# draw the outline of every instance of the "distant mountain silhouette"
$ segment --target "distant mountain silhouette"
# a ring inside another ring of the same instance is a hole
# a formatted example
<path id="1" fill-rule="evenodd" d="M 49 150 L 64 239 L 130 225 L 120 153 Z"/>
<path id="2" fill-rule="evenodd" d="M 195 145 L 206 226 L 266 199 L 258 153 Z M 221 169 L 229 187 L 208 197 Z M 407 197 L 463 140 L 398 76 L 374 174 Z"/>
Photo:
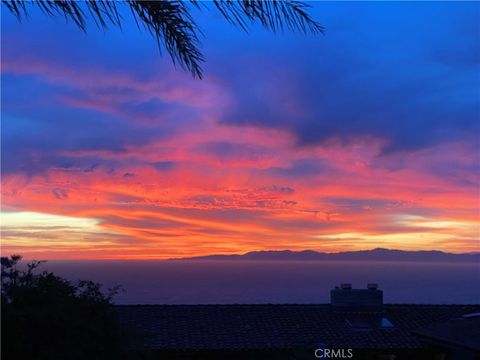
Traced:
<path id="1" fill-rule="evenodd" d="M 252 260 L 273 261 L 278 260 L 313 261 L 334 260 L 338 261 L 343 260 L 370 261 L 414 261 L 437 262 L 480 262 L 480 253 L 470 253 L 456 254 L 439 251 L 408 251 L 380 248 L 376 248 L 371 250 L 331 253 L 326 253 L 309 250 L 301 251 L 281 250 L 283 251 L 254 251 L 243 254 L 225 255 L 222 254 L 175 259 L 171 260 L 226 260 L 230 261 L 247 260 Z"/>

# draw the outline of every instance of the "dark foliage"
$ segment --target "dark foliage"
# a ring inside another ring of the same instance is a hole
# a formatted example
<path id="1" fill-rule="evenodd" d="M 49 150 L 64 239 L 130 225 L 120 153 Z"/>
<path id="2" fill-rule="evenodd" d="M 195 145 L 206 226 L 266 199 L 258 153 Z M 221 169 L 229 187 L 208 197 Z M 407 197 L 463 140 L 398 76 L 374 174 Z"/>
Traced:
<path id="1" fill-rule="evenodd" d="M 2 318 L 1 327 L 2 359 L 36 359 L 40 360 L 55 359 L 73 360 L 80 359 L 116 359 L 123 358 L 124 336 L 113 312 L 111 300 L 117 289 L 111 289 L 107 295 L 103 293 L 99 284 L 89 281 L 80 281 L 77 285 L 46 271 L 37 274 L 36 270 L 42 262 L 35 261 L 26 265 L 23 270 L 19 271 L 21 256 L 15 255 L 1 258 L 1 312 Z"/>
<path id="2" fill-rule="evenodd" d="M 155 1 L 147 1 L 129 0 L 120 2 L 107 0 L 89 1 L 82 2 L 75 0 L 41 0 L 33 1 L 1 0 L 7 9 L 16 16 L 19 20 L 28 15 L 28 8 L 32 6 L 38 7 L 46 14 L 52 16 L 64 16 L 66 20 L 71 20 L 80 28 L 85 31 L 88 18 L 92 19 L 99 27 L 106 28 L 110 25 L 121 27 L 123 20 L 118 10 L 118 6 L 128 6 L 132 13 L 139 28 L 144 28 L 155 37 L 160 48 L 165 48 L 171 57 L 174 63 L 189 71 L 196 77 L 202 78 L 202 72 L 201 63 L 205 60 L 199 48 L 199 36 L 201 32 L 192 15 L 192 10 L 216 9 L 230 23 L 248 31 L 249 26 L 255 23 L 260 23 L 265 29 L 276 32 L 285 29 L 307 33 L 323 33 L 324 28 L 307 13 L 309 5 L 300 1 L 272 0 L 214 0 L 210 6 L 196 0 L 184 1 L 169 0 Z"/>

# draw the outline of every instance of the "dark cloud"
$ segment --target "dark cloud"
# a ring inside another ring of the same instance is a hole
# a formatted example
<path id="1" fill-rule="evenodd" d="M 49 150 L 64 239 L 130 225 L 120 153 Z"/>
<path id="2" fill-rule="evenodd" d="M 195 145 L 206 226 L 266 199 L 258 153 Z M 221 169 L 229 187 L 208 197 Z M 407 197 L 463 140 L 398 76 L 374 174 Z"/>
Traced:
<path id="1" fill-rule="evenodd" d="M 268 192 L 282 194 L 292 194 L 296 191 L 294 189 L 290 187 L 286 187 L 282 186 L 273 185 L 268 187 L 263 187 L 259 189 L 258 190 L 262 192 Z"/>
<path id="2" fill-rule="evenodd" d="M 425 170 L 436 176 L 440 177 L 453 185 L 473 188 L 477 190 L 479 185 L 480 163 L 479 158 L 480 154 L 477 154 L 477 156 L 473 163 L 467 164 L 463 164 L 456 161 L 439 161 L 426 165 Z"/>
<path id="3" fill-rule="evenodd" d="M 56 199 L 62 200 L 63 199 L 67 199 L 68 197 L 68 191 L 64 189 L 60 189 L 56 188 L 54 189 L 52 189 L 52 193 Z"/>
<path id="4" fill-rule="evenodd" d="M 276 176 L 296 178 L 301 177 L 306 177 L 315 176 L 327 172 L 331 175 L 335 174 L 336 170 L 332 168 L 332 164 L 330 164 L 327 160 L 319 159 L 303 159 L 292 161 L 290 165 L 285 167 L 271 167 L 267 169 L 257 170 L 261 172 L 266 172 Z"/>
<path id="5" fill-rule="evenodd" d="M 156 169 L 162 171 L 168 171 L 174 169 L 177 164 L 176 162 L 170 161 L 158 161 L 160 162 L 156 162 L 149 164 L 151 165 Z"/>
<path id="6" fill-rule="evenodd" d="M 478 4 L 464 5 L 445 5 L 416 4 L 414 14 L 408 5 L 377 6 L 373 3 L 353 5 L 362 11 L 362 20 L 337 13 L 326 36 L 316 41 L 299 39 L 299 44 L 288 42 L 281 49 L 273 48 L 265 51 L 263 57 L 271 57 L 272 61 L 260 62 L 236 75 L 233 66 L 241 66 L 237 60 L 223 72 L 225 80 L 237 100 L 221 120 L 223 124 L 287 129 L 295 134 L 300 147 L 321 143 L 332 137 L 347 141 L 360 137 L 374 137 L 386 139 L 384 153 L 415 149 L 450 140 L 467 139 L 471 141 L 480 134 L 479 78 L 477 65 L 480 52 L 480 31 L 476 17 L 471 15 L 471 11 L 478 13 Z M 354 32 L 343 25 L 341 21 L 353 21 L 360 28 Z M 329 6 L 323 6 L 323 14 L 328 17 Z M 477 31 L 464 31 L 465 26 Z M 424 26 L 428 17 L 428 27 Z"/>
<path id="7" fill-rule="evenodd" d="M 409 206 L 408 202 L 404 201 L 391 200 L 387 199 L 365 199 L 353 198 L 331 197 L 321 197 L 320 202 L 328 206 L 332 206 L 356 212 L 364 210 L 368 210 L 395 209 L 403 208 Z"/>
<path id="8" fill-rule="evenodd" d="M 88 167 L 83 170 L 84 172 L 89 173 L 94 172 L 97 167 L 98 169 L 99 164 L 97 163 L 95 163 Z"/>
<path id="9" fill-rule="evenodd" d="M 259 145 L 235 143 L 221 141 L 216 142 L 210 142 L 202 144 L 196 147 L 196 151 L 203 152 L 223 161 L 256 161 L 272 157 L 272 155 L 268 149 Z"/>

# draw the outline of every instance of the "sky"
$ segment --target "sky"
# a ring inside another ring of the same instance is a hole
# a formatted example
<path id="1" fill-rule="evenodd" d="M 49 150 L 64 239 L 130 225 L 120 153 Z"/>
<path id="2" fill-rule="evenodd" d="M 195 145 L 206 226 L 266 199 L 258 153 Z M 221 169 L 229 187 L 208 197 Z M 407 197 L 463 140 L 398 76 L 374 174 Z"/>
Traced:
<path id="1" fill-rule="evenodd" d="M 479 251 L 480 230 L 480 70 L 480 3 L 470 2 L 379 3 L 313 2 L 312 14 L 326 29 L 325 35 L 315 36 L 291 32 L 273 34 L 255 26 L 247 33 L 226 23 L 217 13 L 194 13 L 203 32 L 202 50 L 206 58 L 203 81 L 175 68 L 166 54 L 161 54 L 150 34 L 138 30 L 126 12 L 123 29 L 99 30 L 91 23 L 86 34 L 62 18 L 50 18 L 36 12 L 20 23 L 2 8 L 2 111 L 2 191 L 2 254 L 19 253 L 30 259 L 151 259 L 266 250 L 289 250 L 348 251 L 382 247 L 410 250 Z"/>

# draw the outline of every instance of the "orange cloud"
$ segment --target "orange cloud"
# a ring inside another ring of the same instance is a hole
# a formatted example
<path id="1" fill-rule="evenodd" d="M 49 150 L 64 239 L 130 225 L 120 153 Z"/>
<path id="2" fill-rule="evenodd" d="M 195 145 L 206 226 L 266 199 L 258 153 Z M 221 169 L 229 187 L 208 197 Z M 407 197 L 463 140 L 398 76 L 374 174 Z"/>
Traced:
<path id="1" fill-rule="evenodd" d="M 4 234 L 3 250 L 56 258 L 158 258 L 201 255 L 212 253 L 235 253 L 261 249 L 313 249 L 328 251 L 370 248 L 380 246 L 405 249 L 438 249 L 456 252 L 476 250 L 478 233 L 476 189 L 468 184 L 454 184 L 444 177 L 424 169 L 425 164 L 435 160 L 428 151 L 415 153 L 408 165 L 393 169 L 380 163 L 391 164 L 395 157 L 378 160 L 380 142 L 359 140 L 356 144 L 344 145 L 334 142 L 311 148 L 295 148 L 288 136 L 272 136 L 268 130 L 253 130 L 246 136 L 238 137 L 231 128 L 216 132 L 216 143 L 230 144 L 202 152 L 201 144 L 212 144 L 212 134 L 184 134 L 165 142 L 155 142 L 120 153 L 97 152 L 96 158 L 117 161 L 114 171 L 101 165 L 87 171 L 80 168 L 52 168 L 44 173 L 31 176 L 16 173 L 5 176 L 2 181 L 3 208 L 10 214 L 27 211 L 55 216 L 67 216 L 72 226 L 90 219 L 100 231 L 85 233 L 79 230 L 49 228 L 49 220 L 41 232 L 30 231 L 28 226 L 15 230 L 15 226 L 7 224 L 8 231 Z M 249 156 L 248 151 L 257 152 L 259 144 L 270 157 Z M 458 158 L 463 158 L 461 144 L 446 144 L 456 149 Z M 83 157 L 84 153 L 71 153 L 72 157 Z M 173 165 L 156 167 L 157 163 Z M 235 144 L 242 144 L 238 153 Z M 220 153 L 226 148 L 231 154 Z"/>

